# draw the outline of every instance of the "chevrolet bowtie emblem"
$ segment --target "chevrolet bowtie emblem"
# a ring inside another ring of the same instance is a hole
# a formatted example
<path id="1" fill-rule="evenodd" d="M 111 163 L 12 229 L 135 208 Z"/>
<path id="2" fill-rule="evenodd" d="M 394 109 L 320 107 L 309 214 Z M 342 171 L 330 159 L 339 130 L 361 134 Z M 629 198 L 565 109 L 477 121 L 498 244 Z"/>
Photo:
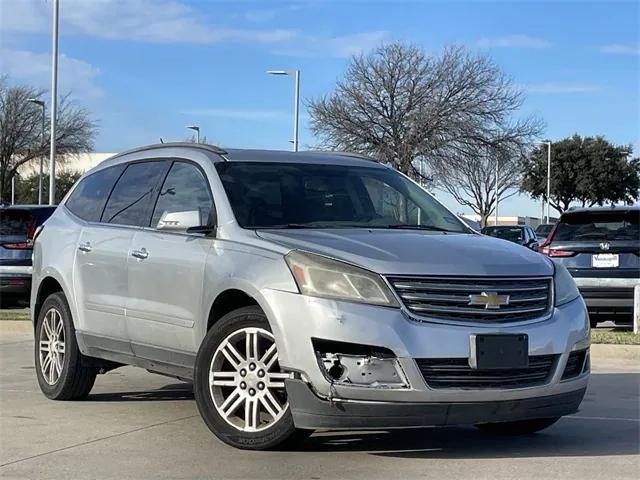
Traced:
<path id="1" fill-rule="evenodd" d="M 469 295 L 469 305 L 484 305 L 486 309 L 498 309 L 502 306 L 509 305 L 509 295 L 500 295 L 496 292 L 483 292 L 479 295 L 473 294 Z"/>

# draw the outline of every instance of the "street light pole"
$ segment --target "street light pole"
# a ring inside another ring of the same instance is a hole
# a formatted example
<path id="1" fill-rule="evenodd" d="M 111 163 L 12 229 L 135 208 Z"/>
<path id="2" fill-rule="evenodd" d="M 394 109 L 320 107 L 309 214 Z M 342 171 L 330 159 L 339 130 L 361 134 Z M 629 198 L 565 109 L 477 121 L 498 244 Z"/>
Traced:
<path id="1" fill-rule="evenodd" d="M 43 147 L 45 144 L 45 102 L 38 99 L 32 98 L 27 100 L 29 102 L 38 105 L 42 108 L 42 120 L 41 141 Z M 42 205 L 43 183 L 43 171 L 44 155 L 40 156 L 39 169 L 38 195 L 38 205 Z"/>
<path id="2" fill-rule="evenodd" d="M 547 190 L 546 219 L 546 224 L 550 223 L 550 196 L 551 174 L 551 141 L 548 141 L 547 144 L 548 149 L 547 154 Z"/>
<path id="3" fill-rule="evenodd" d="M 50 178 L 49 181 L 49 204 L 54 206 L 55 200 L 55 167 L 56 145 L 56 126 L 57 104 L 57 81 L 58 59 L 58 32 L 59 0 L 53 0 L 53 14 L 52 53 L 51 114 L 50 150 L 49 169 Z"/>
<path id="4" fill-rule="evenodd" d="M 286 75 L 294 77 L 295 81 L 294 100 L 294 114 L 293 137 L 292 144 L 293 142 L 293 151 L 297 153 L 299 146 L 298 137 L 299 139 L 299 114 L 300 92 L 300 70 L 270 70 L 266 73 L 273 75 Z"/>
<path id="5" fill-rule="evenodd" d="M 200 130 L 199 126 L 195 125 L 189 125 L 191 126 L 186 126 L 186 128 L 192 130 L 196 132 L 196 143 L 200 144 Z"/>
<path id="6" fill-rule="evenodd" d="M 495 195 L 496 199 L 495 214 L 495 226 L 498 226 L 498 217 L 499 195 L 499 190 L 498 186 L 499 176 L 499 163 L 498 156 L 496 156 L 496 160 L 495 181 Z"/>

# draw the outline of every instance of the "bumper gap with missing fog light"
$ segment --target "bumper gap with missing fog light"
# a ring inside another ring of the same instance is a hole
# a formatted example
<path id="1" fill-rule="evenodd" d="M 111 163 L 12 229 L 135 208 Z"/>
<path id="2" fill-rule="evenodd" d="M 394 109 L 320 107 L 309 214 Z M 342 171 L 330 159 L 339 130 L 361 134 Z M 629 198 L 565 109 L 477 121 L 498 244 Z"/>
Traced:
<path id="1" fill-rule="evenodd" d="M 334 385 L 342 385 L 378 388 L 407 388 L 408 384 L 397 359 L 391 350 L 381 347 L 317 339 L 312 339 L 314 349 L 321 369 L 326 378 Z"/>

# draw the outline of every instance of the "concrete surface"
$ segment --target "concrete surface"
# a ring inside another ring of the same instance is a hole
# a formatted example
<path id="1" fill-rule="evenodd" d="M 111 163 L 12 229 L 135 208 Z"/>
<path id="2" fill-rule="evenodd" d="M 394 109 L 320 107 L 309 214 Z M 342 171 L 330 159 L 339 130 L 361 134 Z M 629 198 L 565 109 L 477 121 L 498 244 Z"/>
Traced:
<path id="1" fill-rule="evenodd" d="M 471 427 L 362 432 L 325 432 L 315 434 L 296 451 L 280 452 L 244 452 L 224 445 L 211 435 L 198 416 L 190 385 L 130 367 L 119 369 L 98 378 L 91 396 L 84 402 L 57 402 L 46 400 L 39 391 L 35 378 L 28 323 L 0 329 L 0 478 L 111 478 L 115 479 L 134 478 L 330 479 L 334 478 L 367 479 L 458 478 L 495 479 L 635 479 L 640 478 L 640 366 L 637 360 L 617 356 L 615 350 L 594 348 L 592 381 L 580 413 L 564 419 L 543 433 L 525 437 L 505 438 L 486 436 Z"/>

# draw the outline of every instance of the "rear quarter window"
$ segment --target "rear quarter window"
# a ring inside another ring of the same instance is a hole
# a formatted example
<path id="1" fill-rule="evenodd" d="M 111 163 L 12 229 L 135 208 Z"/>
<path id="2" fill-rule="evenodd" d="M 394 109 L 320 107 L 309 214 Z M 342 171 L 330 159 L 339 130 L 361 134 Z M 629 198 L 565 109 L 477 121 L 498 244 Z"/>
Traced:
<path id="1" fill-rule="evenodd" d="M 66 207 L 74 214 L 83 220 L 95 222 L 99 221 L 110 193 L 115 183 L 124 169 L 124 165 L 118 165 L 97 172 L 81 179 L 66 202 Z"/>

